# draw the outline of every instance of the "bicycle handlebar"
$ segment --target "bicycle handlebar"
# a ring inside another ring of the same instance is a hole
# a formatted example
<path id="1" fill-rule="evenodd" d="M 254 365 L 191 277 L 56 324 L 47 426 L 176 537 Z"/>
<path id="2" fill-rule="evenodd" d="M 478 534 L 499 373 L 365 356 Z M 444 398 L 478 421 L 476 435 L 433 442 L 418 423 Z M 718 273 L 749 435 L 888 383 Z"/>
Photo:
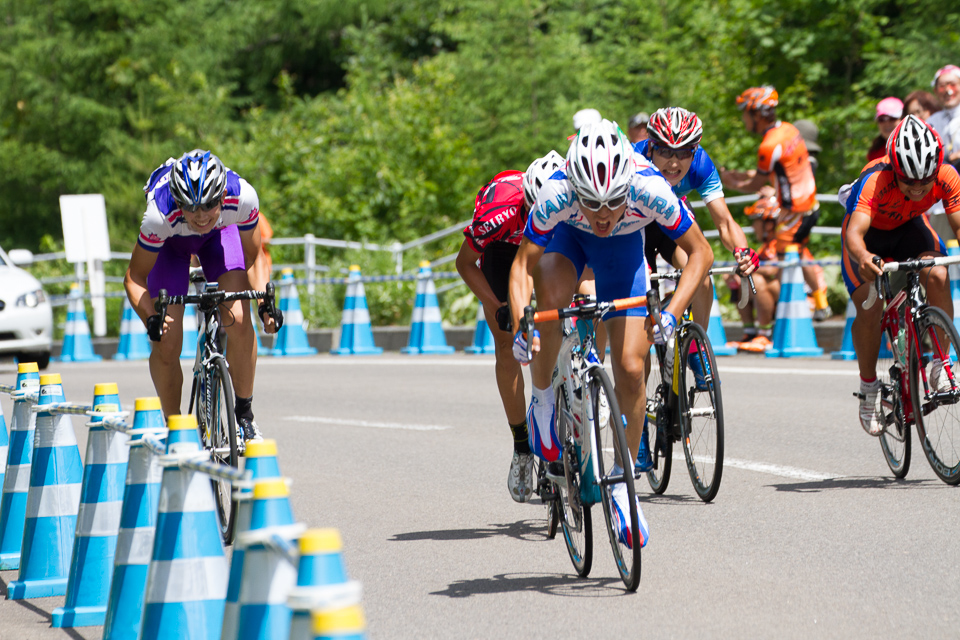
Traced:
<path id="1" fill-rule="evenodd" d="M 888 262 L 882 263 L 882 259 L 878 256 L 874 256 L 873 263 L 880 267 L 883 274 L 896 271 L 917 272 L 930 267 L 960 264 L 960 256 L 948 256 L 932 258 L 920 258 L 899 262 Z M 880 296 L 881 278 L 878 277 L 868 292 L 867 297 L 861 306 L 865 310 L 871 309 Z"/>
<path id="2" fill-rule="evenodd" d="M 236 292 L 227 292 L 222 290 L 204 291 L 195 294 L 177 295 L 172 296 L 168 294 L 166 289 L 161 289 L 158 293 L 158 298 L 154 306 L 161 319 L 160 332 L 163 333 L 163 321 L 166 316 L 166 310 L 169 305 L 178 305 L 195 304 L 200 305 L 209 304 L 216 306 L 225 302 L 230 302 L 238 300 L 263 300 L 266 307 L 265 312 L 275 319 L 279 326 L 282 321 L 282 316 L 275 306 L 275 285 L 271 282 L 267 282 L 264 291 L 251 290 Z"/>
<path id="3" fill-rule="evenodd" d="M 675 270 L 662 273 L 651 273 L 651 280 L 658 281 L 662 279 L 679 280 L 682 274 L 682 270 Z M 709 269 L 707 276 L 738 273 L 739 266 L 730 266 L 726 267 L 717 267 Z M 749 302 L 749 296 L 741 294 L 738 304 L 738 309 L 744 309 Z M 756 296 L 756 290 L 754 281 L 752 275 L 746 277 L 748 281 L 752 295 Z"/>

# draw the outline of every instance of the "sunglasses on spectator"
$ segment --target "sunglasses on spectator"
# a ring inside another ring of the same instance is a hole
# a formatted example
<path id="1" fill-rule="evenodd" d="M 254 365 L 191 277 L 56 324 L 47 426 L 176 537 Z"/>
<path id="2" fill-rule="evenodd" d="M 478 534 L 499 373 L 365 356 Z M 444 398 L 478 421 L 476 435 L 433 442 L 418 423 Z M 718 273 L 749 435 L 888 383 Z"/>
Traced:
<path id="1" fill-rule="evenodd" d="M 205 212 L 211 211 L 220 205 L 221 201 L 218 199 L 211 202 L 205 204 L 195 205 L 182 205 L 180 208 L 184 211 L 193 213 L 199 210 Z"/>
<path id="2" fill-rule="evenodd" d="M 881 116 L 876 119 L 878 123 L 879 122 L 894 122 L 898 121 L 898 119 L 891 116 Z"/>
<path id="3" fill-rule="evenodd" d="M 658 145 L 653 145 L 653 151 L 662 157 L 667 159 L 675 157 L 679 160 L 686 160 L 692 158 L 695 153 L 695 149 L 675 149 Z"/>
<path id="4" fill-rule="evenodd" d="M 580 197 L 579 200 L 581 205 L 585 208 L 594 212 L 599 211 L 604 205 L 611 209 L 617 209 L 625 203 L 627 196 L 626 194 L 614 197 L 605 201 Z"/>
<path id="5" fill-rule="evenodd" d="M 914 179 L 899 175 L 897 175 L 897 179 L 907 186 L 925 186 L 929 184 L 935 180 L 937 176 L 934 174 L 927 178 L 921 179 Z"/>

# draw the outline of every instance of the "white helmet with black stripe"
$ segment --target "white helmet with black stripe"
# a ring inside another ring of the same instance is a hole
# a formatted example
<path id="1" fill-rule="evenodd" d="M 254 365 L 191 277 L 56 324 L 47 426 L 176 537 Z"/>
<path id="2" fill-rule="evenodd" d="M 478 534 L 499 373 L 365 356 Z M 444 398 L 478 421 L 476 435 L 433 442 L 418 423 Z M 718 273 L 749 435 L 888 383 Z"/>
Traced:
<path id="1" fill-rule="evenodd" d="M 592 204 L 616 201 L 626 196 L 631 178 L 634 172 L 633 148 L 619 126 L 614 122 L 605 119 L 599 122 L 584 126 L 573 139 L 566 158 L 566 174 L 578 196 L 582 204 L 586 204 L 587 208 L 595 210 Z M 616 202 L 617 207 L 623 202 Z"/>
<path id="2" fill-rule="evenodd" d="M 170 192 L 178 206 L 182 208 L 195 209 L 199 207 L 212 208 L 220 199 L 225 190 L 227 178 L 225 168 L 220 159 L 209 151 L 196 149 L 186 153 L 174 163 L 170 178 Z"/>
<path id="3" fill-rule="evenodd" d="M 564 159 L 556 150 L 551 150 L 547 155 L 532 162 L 524 174 L 522 182 L 525 200 L 528 208 L 533 207 L 540 189 L 553 174 L 564 166 Z"/>

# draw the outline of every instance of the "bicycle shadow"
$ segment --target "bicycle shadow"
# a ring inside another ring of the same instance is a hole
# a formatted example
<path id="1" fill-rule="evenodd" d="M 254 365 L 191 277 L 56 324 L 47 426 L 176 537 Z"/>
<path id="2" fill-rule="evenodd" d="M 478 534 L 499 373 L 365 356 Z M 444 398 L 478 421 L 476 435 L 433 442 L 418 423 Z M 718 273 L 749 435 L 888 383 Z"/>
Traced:
<path id="1" fill-rule="evenodd" d="M 593 598 L 631 595 L 622 588 L 622 583 L 619 578 L 580 578 L 573 575 L 555 574 L 500 574 L 491 577 L 454 581 L 445 590 L 430 592 L 430 595 L 443 596 L 451 598 L 464 598 L 481 595 L 533 592 L 564 597 L 588 597 Z"/>
<path id="2" fill-rule="evenodd" d="M 693 495 L 673 493 L 669 494 L 654 494 L 639 494 L 641 505 L 647 503 L 661 505 L 684 506 L 694 504 L 704 504 L 700 499 Z"/>
<path id="3" fill-rule="evenodd" d="M 939 484 L 947 488 L 947 485 L 934 479 L 898 479 L 891 477 L 866 477 L 850 476 L 846 477 L 795 483 L 772 484 L 767 486 L 783 492 L 812 493 L 841 489 L 879 489 L 898 490 L 911 489 L 919 487 L 930 488 Z"/>
<path id="4" fill-rule="evenodd" d="M 44 622 L 37 622 L 37 624 L 42 624 L 51 625 L 53 617 L 52 614 L 28 600 L 23 599 L 13 600 L 7 600 L 8 594 L 7 582 L 0 576 L 0 598 L 4 598 L 4 602 L 14 602 L 34 614 L 43 619 Z M 85 640 L 84 636 L 79 633 L 72 628 L 65 627 L 60 630 L 67 636 L 76 640 Z"/>
<path id="5" fill-rule="evenodd" d="M 387 540 L 400 542 L 421 541 L 452 541 L 479 540 L 496 537 L 503 536 L 525 541 L 536 540 L 546 540 L 547 523 L 545 519 L 537 520 L 523 520 L 511 523 L 495 524 L 489 524 L 484 527 L 422 531 L 395 534 Z"/>

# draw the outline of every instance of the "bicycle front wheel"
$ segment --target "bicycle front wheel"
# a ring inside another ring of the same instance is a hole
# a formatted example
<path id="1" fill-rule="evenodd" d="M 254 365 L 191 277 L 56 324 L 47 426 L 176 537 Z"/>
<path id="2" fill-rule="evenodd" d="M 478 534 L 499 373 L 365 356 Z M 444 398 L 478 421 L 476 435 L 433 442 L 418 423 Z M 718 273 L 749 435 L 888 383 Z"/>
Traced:
<path id="1" fill-rule="evenodd" d="M 724 449 L 723 413 L 719 378 L 711 345 L 703 328 L 695 323 L 687 323 L 685 327 L 680 352 L 682 358 L 680 364 L 680 415 L 681 437 L 690 477 L 697 495 L 705 502 L 711 501 L 718 492 L 722 476 Z"/>
<path id="2" fill-rule="evenodd" d="M 669 390 L 663 383 L 662 362 L 666 347 L 659 345 L 651 346 L 649 362 L 649 374 L 646 385 L 646 405 L 647 427 L 650 445 L 653 449 L 654 467 L 647 472 L 647 480 L 652 490 L 658 495 L 664 493 L 669 483 L 672 467 L 673 440 L 670 434 L 670 425 L 671 417 L 667 406 Z"/>
<path id="3" fill-rule="evenodd" d="M 216 463 L 238 468 L 239 458 L 235 413 L 235 403 L 231 377 L 225 359 L 219 358 L 207 372 L 204 393 L 197 398 L 196 409 L 199 423 L 202 415 L 206 433 L 210 434 L 205 447 L 211 451 L 211 461 Z M 233 542 L 238 505 L 233 498 L 233 487 L 230 481 L 213 478 L 211 481 L 217 506 L 221 532 L 224 544 L 229 545 Z"/>
<path id="4" fill-rule="evenodd" d="M 590 505 L 584 503 L 581 493 L 580 448 L 575 436 L 578 435 L 573 414 L 562 386 L 557 390 L 556 411 L 558 436 L 564 444 L 560 461 L 563 467 L 564 480 L 552 484 L 557 499 L 554 502 L 554 514 L 558 516 L 568 554 L 579 577 L 587 577 L 592 567 L 593 552 L 592 525 Z"/>
<path id="5" fill-rule="evenodd" d="M 915 324 L 920 348 L 919 352 L 914 344 L 910 350 L 909 375 L 913 413 L 921 446 L 936 475 L 947 484 L 955 485 L 960 484 L 960 398 L 960 370 L 950 354 L 960 354 L 960 337 L 950 318 L 941 309 L 927 306 L 921 311 Z M 937 372 L 937 360 L 942 364 Z"/>
<path id="6" fill-rule="evenodd" d="M 886 463 L 895 477 L 901 479 L 905 477 L 909 470 L 911 454 L 911 436 L 909 426 L 905 416 L 901 382 L 901 370 L 895 364 L 892 352 L 888 349 L 881 348 L 876 370 L 880 387 L 877 397 L 877 415 L 883 426 L 883 430 L 879 438 L 881 447 Z M 888 338 L 885 330 L 882 340 Z"/>
<path id="7" fill-rule="evenodd" d="M 636 498 L 633 473 L 634 460 L 627 446 L 622 417 L 612 384 L 606 372 L 598 367 L 587 372 L 588 395 L 594 426 L 596 448 L 593 457 L 597 465 L 596 472 L 601 481 L 601 499 L 609 538 L 620 576 L 628 591 L 635 591 L 639 585 L 641 572 L 641 549 L 643 542 L 640 535 L 640 513 Z M 625 497 L 620 502 L 621 510 L 613 500 L 614 491 Z M 615 474 L 615 467 L 619 467 L 624 472 Z"/>

